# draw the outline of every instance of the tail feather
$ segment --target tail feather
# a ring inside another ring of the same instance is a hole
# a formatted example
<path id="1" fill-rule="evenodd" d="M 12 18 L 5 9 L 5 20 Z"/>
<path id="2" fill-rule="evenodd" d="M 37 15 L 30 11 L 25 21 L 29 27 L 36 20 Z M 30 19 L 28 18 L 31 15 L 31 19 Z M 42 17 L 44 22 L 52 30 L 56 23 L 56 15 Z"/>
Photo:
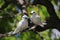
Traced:
<path id="1" fill-rule="evenodd" d="M 42 27 L 44 27 L 44 25 L 39 25 Z"/>
<path id="2" fill-rule="evenodd" d="M 44 25 L 47 25 L 47 23 L 43 23 L 39 26 L 44 27 Z"/>
<path id="3" fill-rule="evenodd" d="M 47 25 L 47 23 L 42 23 L 43 25 Z"/>

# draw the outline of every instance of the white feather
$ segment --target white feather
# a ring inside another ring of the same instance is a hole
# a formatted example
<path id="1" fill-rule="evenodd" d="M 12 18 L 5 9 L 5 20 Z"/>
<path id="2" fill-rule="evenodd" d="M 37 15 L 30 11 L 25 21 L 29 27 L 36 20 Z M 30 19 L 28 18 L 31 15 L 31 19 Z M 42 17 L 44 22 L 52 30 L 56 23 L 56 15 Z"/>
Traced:
<path id="1" fill-rule="evenodd" d="M 24 30 L 24 29 L 28 28 L 28 20 L 24 18 L 28 18 L 27 17 L 25 14 L 22 19 L 18 24 L 16 29 L 14 30 L 13 34 L 17 33 Z"/>

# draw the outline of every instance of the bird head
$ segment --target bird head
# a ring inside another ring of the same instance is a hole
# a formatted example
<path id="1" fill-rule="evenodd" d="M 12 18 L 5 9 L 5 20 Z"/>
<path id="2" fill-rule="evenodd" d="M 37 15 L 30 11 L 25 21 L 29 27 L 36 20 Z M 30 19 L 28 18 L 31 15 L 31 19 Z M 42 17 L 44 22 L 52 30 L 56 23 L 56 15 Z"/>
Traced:
<path id="1" fill-rule="evenodd" d="M 28 19 L 28 16 L 27 15 L 23 15 L 22 19 Z"/>
<path id="2" fill-rule="evenodd" d="M 31 11 L 31 14 L 36 14 L 36 12 L 35 11 Z"/>

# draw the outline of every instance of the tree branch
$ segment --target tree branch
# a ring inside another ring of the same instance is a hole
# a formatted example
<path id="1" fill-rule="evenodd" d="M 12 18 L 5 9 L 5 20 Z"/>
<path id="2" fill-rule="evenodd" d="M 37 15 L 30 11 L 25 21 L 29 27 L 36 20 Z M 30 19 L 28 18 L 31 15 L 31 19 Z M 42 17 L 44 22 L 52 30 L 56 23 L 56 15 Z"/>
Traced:
<path id="1" fill-rule="evenodd" d="M 44 5 L 47 9 L 48 12 L 50 16 L 50 18 L 46 20 L 47 25 L 44 26 L 46 27 L 42 27 L 38 26 L 33 30 L 38 31 L 43 31 L 47 29 L 54 28 L 58 28 L 56 29 L 60 30 L 60 20 L 56 14 L 56 13 L 52 4 L 49 0 L 35 0 L 33 3 L 33 5 L 35 5 L 39 4 Z M 31 24 L 29 19 L 29 25 L 31 28 L 34 24 L 32 22 Z M 27 13 L 26 15 L 28 15 Z M 26 5 L 25 4 L 25 6 L 26 6 Z M 25 9 L 24 8 L 24 10 L 25 10 Z"/>

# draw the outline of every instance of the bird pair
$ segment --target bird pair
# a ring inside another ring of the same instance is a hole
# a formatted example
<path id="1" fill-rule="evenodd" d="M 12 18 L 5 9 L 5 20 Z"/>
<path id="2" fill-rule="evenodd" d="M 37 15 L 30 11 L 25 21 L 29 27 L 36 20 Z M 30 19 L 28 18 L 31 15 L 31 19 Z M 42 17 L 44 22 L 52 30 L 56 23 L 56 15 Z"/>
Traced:
<path id="1" fill-rule="evenodd" d="M 29 17 L 25 15 L 23 15 L 22 20 L 18 23 L 17 27 L 14 31 L 13 33 L 12 31 L 12 34 L 20 33 L 18 32 L 20 32 L 27 28 L 29 28 L 28 25 L 28 19 Z M 44 27 L 45 24 L 46 26 L 46 23 L 43 23 L 41 20 L 40 16 L 36 14 L 36 12 L 35 11 L 31 11 L 32 16 L 31 16 L 30 20 L 36 25 L 41 25 L 39 26 Z M 9 33 L 7 34 L 11 34 L 11 33 Z M 30 25 L 30 24 L 29 23 L 29 25 Z"/>

